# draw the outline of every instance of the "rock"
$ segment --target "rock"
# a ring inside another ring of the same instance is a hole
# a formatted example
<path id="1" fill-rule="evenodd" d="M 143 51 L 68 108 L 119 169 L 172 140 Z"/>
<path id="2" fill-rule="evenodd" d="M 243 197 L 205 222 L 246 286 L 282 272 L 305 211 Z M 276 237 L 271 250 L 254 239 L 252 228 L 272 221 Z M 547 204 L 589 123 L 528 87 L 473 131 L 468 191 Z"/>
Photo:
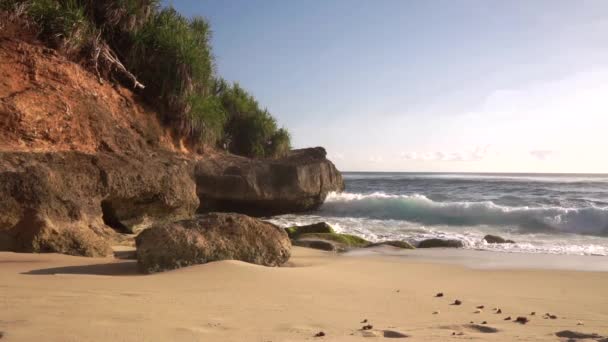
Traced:
<path id="1" fill-rule="evenodd" d="M 316 337 L 323 337 L 327 335 L 322 331 L 321 331 L 317 333 L 313 336 Z"/>
<path id="2" fill-rule="evenodd" d="M 197 185 L 197 192 L 201 201 L 200 212 L 217 211 L 233 211 L 258 216 L 266 216 L 311 210 L 320 207 L 329 192 L 344 190 L 342 175 L 326 157 L 326 151 L 320 147 L 292 151 L 290 155 L 283 158 L 270 160 L 254 160 L 238 156 L 226 155 L 210 156 L 197 162 L 194 174 Z"/>
<path id="3" fill-rule="evenodd" d="M 461 301 L 457 299 L 458 300 L 456 300 L 451 304 L 454 305 L 461 305 L 462 303 L 462 301 Z"/>
<path id="4" fill-rule="evenodd" d="M 482 239 L 484 240 L 488 243 L 503 244 L 508 243 L 513 244 L 511 243 L 516 243 L 512 240 L 508 240 L 503 238 L 499 236 L 493 235 L 487 235 Z"/>
<path id="5" fill-rule="evenodd" d="M 267 266 L 278 266 L 289 260 L 291 243 L 285 231 L 281 228 L 266 222 L 240 214 L 222 213 L 210 213 L 193 219 L 157 225 L 145 230 L 136 239 L 138 268 L 145 273 L 151 273 L 220 260 L 237 260 Z"/>
<path id="6" fill-rule="evenodd" d="M 429 239 L 421 241 L 418 245 L 417 248 L 461 248 L 464 246 L 463 242 L 459 240 L 449 239 L 440 239 L 432 238 L 434 239 Z"/>
<path id="7" fill-rule="evenodd" d="M 438 292 L 435 296 L 435 297 L 439 297 L 437 298 L 442 297 L 445 295 L 441 292 L 439 294 Z"/>
<path id="8" fill-rule="evenodd" d="M 348 248 L 366 247 L 371 243 L 364 239 L 354 235 L 337 233 L 309 233 L 298 235 L 297 240 L 321 240 L 330 241 L 341 245 Z"/>
<path id="9" fill-rule="evenodd" d="M 360 329 L 363 330 L 369 330 L 373 329 L 373 326 L 369 324 L 364 326 Z"/>
<path id="10" fill-rule="evenodd" d="M 525 324 L 529 322 L 529 319 L 526 317 L 524 316 L 521 316 L 517 317 L 514 321 L 514 322 L 522 324 Z"/>
<path id="11" fill-rule="evenodd" d="M 383 333 L 383 337 L 386 338 L 407 338 L 410 336 L 400 332 L 391 330 L 384 330 Z"/>
<path id="12" fill-rule="evenodd" d="M 293 240 L 292 243 L 295 246 L 316 249 L 325 251 L 336 252 L 342 252 L 347 250 L 347 247 L 341 244 L 331 241 L 314 239 L 310 239 L 304 238 L 306 239 L 301 239 Z"/>
<path id="13" fill-rule="evenodd" d="M 19 252 L 48 252 L 87 256 L 105 256 L 113 254 L 109 244 L 121 233 L 126 233 L 146 227 L 149 222 L 184 218 L 194 215 L 199 203 L 188 167 L 169 156 L 144 161 L 110 154 L 89 155 L 77 152 L 38 153 L 20 152 L 0 152 L 0 250 Z M 176 163 L 166 167 L 165 163 Z"/>
<path id="14" fill-rule="evenodd" d="M 402 249 L 414 249 L 416 248 L 406 241 L 402 241 L 395 240 L 391 241 L 387 241 L 376 243 L 372 243 L 366 246 L 367 247 L 368 247 L 389 246 Z"/>
<path id="15" fill-rule="evenodd" d="M 288 232 L 289 237 L 293 239 L 302 234 L 315 233 L 337 233 L 333 229 L 328 223 L 324 222 L 320 222 L 314 224 L 302 226 L 298 226 L 286 228 L 287 234 Z"/>

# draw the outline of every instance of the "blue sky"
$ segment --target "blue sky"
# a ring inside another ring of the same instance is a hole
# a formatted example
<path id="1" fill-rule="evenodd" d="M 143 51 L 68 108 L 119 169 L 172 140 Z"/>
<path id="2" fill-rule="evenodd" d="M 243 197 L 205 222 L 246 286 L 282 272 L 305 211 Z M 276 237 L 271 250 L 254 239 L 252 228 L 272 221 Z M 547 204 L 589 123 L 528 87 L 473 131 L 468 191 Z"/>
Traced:
<path id="1" fill-rule="evenodd" d="M 213 45 L 218 71 L 225 79 L 240 82 L 291 131 L 295 147 L 324 146 L 340 170 L 397 171 L 555 172 L 608 172 L 607 143 L 608 112 L 608 1 L 571 0 L 524 1 L 464 0 L 424 1 L 360 0 L 238 0 L 220 1 L 166 0 L 186 16 L 204 16 L 210 21 L 214 31 Z"/>

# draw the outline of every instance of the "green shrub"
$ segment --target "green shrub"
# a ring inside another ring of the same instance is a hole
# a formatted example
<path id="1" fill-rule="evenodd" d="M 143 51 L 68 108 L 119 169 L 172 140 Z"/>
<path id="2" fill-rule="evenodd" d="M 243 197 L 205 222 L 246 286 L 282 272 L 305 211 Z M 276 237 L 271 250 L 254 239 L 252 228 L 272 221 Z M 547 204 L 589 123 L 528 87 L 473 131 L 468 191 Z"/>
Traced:
<path id="1" fill-rule="evenodd" d="M 40 39 L 86 65 L 92 67 L 99 77 L 112 78 L 127 82 L 131 85 L 139 81 L 146 87 L 141 91 L 144 99 L 158 107 L 164 122 L 195 143 L 216 145 L 220 143 L 227 145 L 230 152 L 251 157 L 280 157 L 290 150 L 290 135 L 284 128 L 278 129 L 276 121 L 268 111 L 262 109 L 254 97 L 236 83 L 231 84 L 216 76 L 210 42 L 212 32 L 207 21 L 202 18 L 186 18 L 172 8 L 160 8 L 160 0 L 0 0 L 0 9 L 15 12 L 18 4 L 25 9 L 25 15 L 38 26 Z"/>
<path id="2" fill-rule="evenodd" d="M 38 26 L 38 37 L 45 41 L 54 47 L 60 49 L 69 54 L 80 52 L 95 34 L 95 29 L 91 24 L 85 12 L 85 8 L 76 0 L 64 0 L 60 1 L 52 0 L 34 0 L 29 2 L 27 12 L 29 16 Z"/>

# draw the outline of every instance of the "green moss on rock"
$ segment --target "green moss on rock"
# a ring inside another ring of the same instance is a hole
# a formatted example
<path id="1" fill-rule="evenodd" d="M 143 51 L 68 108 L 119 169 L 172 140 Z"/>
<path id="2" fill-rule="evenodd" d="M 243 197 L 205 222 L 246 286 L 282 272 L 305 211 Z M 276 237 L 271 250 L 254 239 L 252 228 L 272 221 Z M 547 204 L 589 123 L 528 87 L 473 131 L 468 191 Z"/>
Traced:
<path id="1" fill-rule="evenodd" d="M 331 241 L 339 243 L 344 245 L 348 247 L 364 247 L 370 244 L 371 242 L 357 236 L 348 234 L 332 233 L 308 233 L 306 234 L 302 234 L 298 236 L 298 239 L 310 239 Z"/>
<path id="2" fill-rule="evenodd" d="M 317 233 L 336 233 L 330 225 L 324 222 L 319 222 L 321 223 L 316 223 L 311 225 L 301 226 L 297 226 L 286 228 L 286 231 L 289 237 L 293 239 L 304 234 Z"/>

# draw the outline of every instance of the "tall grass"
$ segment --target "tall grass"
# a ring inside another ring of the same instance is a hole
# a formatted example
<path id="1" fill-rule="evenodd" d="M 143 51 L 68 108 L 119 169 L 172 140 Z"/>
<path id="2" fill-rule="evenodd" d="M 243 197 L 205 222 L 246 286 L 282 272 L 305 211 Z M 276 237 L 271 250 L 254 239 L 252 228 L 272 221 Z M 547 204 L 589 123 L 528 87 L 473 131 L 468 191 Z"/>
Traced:
<path id="1" fill-rule="evenodd" d="M 38 25 L 39 38 L 75 58 L 92 57 L 94 68 L 98 75 L 125 81 L 135 78 L 147 87 L 141 90 L 143 98 L 159 107 L 164 122 L 195 144 L 226 145 L 231 152 L 252 157 L 275 157 L 285 154 L 290 148 L 290 135 L 285 129 L 278 129 L 276 121 L 268 111 L 262 109 L 255 98 L 237 84 L 230 84 L 216 75 L 211 47 L 211 29 L 207 21 L 202 18 L 186 18 L 171 8 L 160 8 L 160 0 L 0 0 L 0 9 L 9 11 L 19 4 L 26 7 L 26 16 Z M 98 69 L 99 47 L 108 47 L 105 73 L 101 74 Z"/>

